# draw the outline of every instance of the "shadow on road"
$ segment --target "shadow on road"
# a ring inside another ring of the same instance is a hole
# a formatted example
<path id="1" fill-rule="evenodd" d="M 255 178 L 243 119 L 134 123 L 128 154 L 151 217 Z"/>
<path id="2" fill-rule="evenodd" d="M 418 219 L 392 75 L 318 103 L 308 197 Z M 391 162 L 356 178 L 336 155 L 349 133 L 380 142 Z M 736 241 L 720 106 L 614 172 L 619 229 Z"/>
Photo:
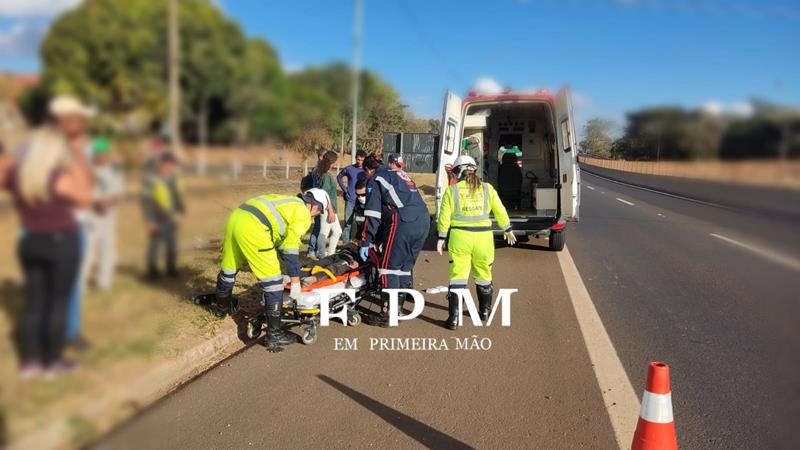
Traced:
<path id="1" fill-rule="evenodd" d="M 424 446 L 430 448 L 466 449 L 474 448 L 425 424 L 367 396 L 324 375 L 317 375 L 318 378 L 344 394 L 385 421 Z"/>

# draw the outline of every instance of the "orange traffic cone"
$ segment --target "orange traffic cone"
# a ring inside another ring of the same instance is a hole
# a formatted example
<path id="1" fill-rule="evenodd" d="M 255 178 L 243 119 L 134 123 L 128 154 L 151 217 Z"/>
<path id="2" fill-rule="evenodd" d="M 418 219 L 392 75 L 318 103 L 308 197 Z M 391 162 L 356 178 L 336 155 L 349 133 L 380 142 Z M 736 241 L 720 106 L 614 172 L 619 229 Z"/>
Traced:
<path id="1" fill-rule="evenodd" d="M 648 368 L 646 388 L 643 394 L 639 418 L 631 447 L 632 450 L 678 450 L 674 423 L 670 389 L 669 368 L 667 364 L 659 362 L 651 362 Z"/>

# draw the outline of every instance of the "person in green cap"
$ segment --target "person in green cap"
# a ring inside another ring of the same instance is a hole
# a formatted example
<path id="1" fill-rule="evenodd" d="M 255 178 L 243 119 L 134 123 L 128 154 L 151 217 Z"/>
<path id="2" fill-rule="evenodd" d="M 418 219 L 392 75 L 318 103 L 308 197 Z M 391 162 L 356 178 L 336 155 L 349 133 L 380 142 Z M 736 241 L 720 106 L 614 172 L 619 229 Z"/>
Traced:
<path id="1" fill-rule="evenodd" d="M 105 137 L 98 137 L 91 142 L 92 158 L 92 171 L 95 182 L 93 187 L 92 200 L 92 206 L 88 220 L 88 246 L 83 269 L 88 281 L 93 281 L 96 287 L 103 290 L 111 288 L 116 262 L 117 220 L 116 213 L 117 205 L 124 195 L 124 181 L 120 170 L 113 164 L 110 141 Z"/>

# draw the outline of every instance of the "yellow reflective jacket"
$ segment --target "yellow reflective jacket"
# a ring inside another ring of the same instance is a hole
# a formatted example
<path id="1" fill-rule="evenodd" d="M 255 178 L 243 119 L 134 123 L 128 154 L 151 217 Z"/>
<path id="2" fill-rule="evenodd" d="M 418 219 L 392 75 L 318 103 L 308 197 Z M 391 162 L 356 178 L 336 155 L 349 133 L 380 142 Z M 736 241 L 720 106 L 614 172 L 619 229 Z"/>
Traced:
<path id="1" fill-rule="evenodd" d="M 277 194 L 267 194 L 252 198 L 243 203 L 240 207 L 254 214 L 263 222 L 262 218 L 267 219 L 264 225 L 270 229 L 272 238 L 278 249 L 283 255 L 299 255 L 299 251 L 302 237 L 309 229 L 312 223 L 310 212 L 303 201 L 297 197 Z"/>
<path id="2" fill-rule="evenodd" d="M 441 203 L 438 217 L 437 230 L 440 238 L 445 238 L 451 228 L 469 228 L 474 231 L 492 230 L 492 220 L 489 214 L 493 214 L 498 225 L 504 232 L 511 229 L 509 217 L 507 212 L 494 188 L 488 183 L 482 182 L 480 187 L 471 196 L 468 183 L 463 180 L 448 188 L 445 192 Z"/>

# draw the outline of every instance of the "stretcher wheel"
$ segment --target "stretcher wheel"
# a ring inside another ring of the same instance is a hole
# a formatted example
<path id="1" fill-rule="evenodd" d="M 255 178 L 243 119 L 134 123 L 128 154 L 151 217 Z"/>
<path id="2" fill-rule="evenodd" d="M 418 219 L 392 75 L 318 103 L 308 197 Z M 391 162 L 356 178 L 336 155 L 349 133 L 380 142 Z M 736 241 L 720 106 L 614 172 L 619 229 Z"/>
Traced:
<path id="1" fill-rule="evenodd" d="M 259 317 L 247 322 L 246 334 L 249 339 L 255 339 L 260 336 L 263 326 L 263 322 Z"/>
<path id="2" fill-rule="evenodd" d="M 353 311 L 349 316 L 348 314 L 347 324 L 348 326 L 352 326 L 354 327 L 360 325 L 362 321 L 361 315 L 356 311 Z"/>
<path id="3" fill-rule="evenodd" d="M 313 345 L 317 340 L 317 335 L 316 328 L 312 327 L 308 327 L 305 331 L 301 337 L 302 343 L 306 345 Z"/>

